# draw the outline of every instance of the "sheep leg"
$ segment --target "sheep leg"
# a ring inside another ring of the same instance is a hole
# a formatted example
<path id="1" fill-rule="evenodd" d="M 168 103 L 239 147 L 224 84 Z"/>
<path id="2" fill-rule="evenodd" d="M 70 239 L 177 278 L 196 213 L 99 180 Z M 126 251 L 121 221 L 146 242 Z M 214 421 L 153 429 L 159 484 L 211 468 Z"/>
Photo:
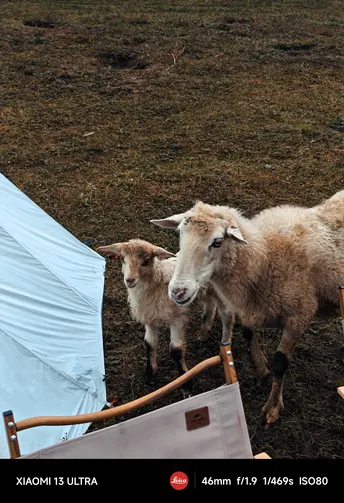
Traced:
<path id="1" fill-rule="evenodd" d="M 253 366 L 256 383 L 259 386 L 266 381 L 270 373 L 267 367 L 267 361 L 258 344 L 258 343 L 254 326 L 250 325 L 243 324 L 242 330 L 243 336 L 246 340 L 249 346 L 250 351 L 251 361 Z"/>
<path id="2" fill-rule="evenodd" d="M 301 334 L 297 332 L 288 330 L 286 327 L 283 332 L 282 338 L 275 354 L 272 365 L 273 375 L 272 389 L 268 400 L 262 410 L 264 416 L 262 421 L 266 424 L 266 428 L 269 428 L 272 424 L 277 422 L 279 418 L 281 410 L 284 408 L 283 399 L 283 387 L 284 375 L 288 367 L 292 354 Z"/>
<path id="3" fill-rule="evenodd" d="M 185 361 L 185 326 L 183 325 L 176 324 L 170 326 L 171 339 L 170 348 L 170 353 L 172 358 L 176 364 L 178 372 L 180 376 L 184 374 L 188 370 Z M 190 397 L 192 394 L 192 380 L 188 381 L 188 382 L 181 386 L 181 390 L 184 398 Z"/>
<path id="4" fill-rule="evenodd" d="M 213 323 L 216 312 L 217 304 L 216 306 L 216 301 L 213 297 L 209 297 L 203 304 L 204 312 L 203 317 L 203 321 L 201 330 L 200 334 L 198 338 L 199 341 L 206 341 L 209 339 L 210 333 Z"/>
<path id="5" fill-rule="evenodd" d="M 232 331 L 235 319 L 235 316 L 233 312 L 229 309 L 219 300 L 218 301 L 218 309 L 219 313 L 222 323 L 222 338 L 221 343 L 223 343 L 227 342 L 231 343 L 232 339 Z"/>
<path id="6" fill-rule="evenodd" d="M 151 325 L 145 325 L 145 335 L 144 340 L 146 348 L 147 364 L 145 374 L 145 380 L 146 384 L 152 385 L 154 380 L 154 376 L 156 372 L 157 368 L 157 351 L 158 329 Z"/>

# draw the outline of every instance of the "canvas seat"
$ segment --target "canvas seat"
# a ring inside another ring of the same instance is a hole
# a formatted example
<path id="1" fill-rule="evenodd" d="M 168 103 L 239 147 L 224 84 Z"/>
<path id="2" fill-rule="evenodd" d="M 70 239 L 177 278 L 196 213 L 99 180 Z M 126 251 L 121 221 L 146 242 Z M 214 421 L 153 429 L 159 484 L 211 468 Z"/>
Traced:
<path id="1" fill-rule="evenodd" d="M 150 394 L 127 404 L 100 412 L 79 416 L 34 418 L 20 421 L 16 424 L 10 410 L 4 416 L 11 457 L 31 459 L 65 458 L 82 459 L 88 458 L 139 459 L 171 459 L 175 458 L 194 459 L 208 458 L 227 459 L 254 459 L 253 455 L 239 386 L 229 344 L 221 344 L 221 354 L 202 362 L 174 381 Z M 74 422 L 89 422 L 107 419 L 140 407 L 157 400 L 207 368 L 223 363 L 225 383 L 217 388 L 191 397 L 123 422 L 86 434 L 74 439 L 62 441 L 56 444 L 22 456 L 19 447 L 21 430 L 47 425 L 70 424 Z M 256 458 L 269 458 L 265 453 L 260 453 Z"/>

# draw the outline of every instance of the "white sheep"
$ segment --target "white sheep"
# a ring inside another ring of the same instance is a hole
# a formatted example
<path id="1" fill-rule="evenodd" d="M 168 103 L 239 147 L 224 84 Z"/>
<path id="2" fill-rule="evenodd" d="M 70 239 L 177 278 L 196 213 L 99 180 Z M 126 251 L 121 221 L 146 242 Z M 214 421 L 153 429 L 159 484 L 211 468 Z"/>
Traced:
<path id="1" fill-rule="evenodd" d="M 295 347 L 314 316 L 321 311 L 334 314 L 330 307 L 338 308 L 339 302 L 338 288 L 344 284 L 344 189 L 315 207 L 308 208 L 286 205 L 267 209 L 250 219 L 245 218 L 238 210 L 224 206 L 211 205 L 198 202 L 188 211 L 162 220 L 151 220 L 154 224 L 164 227 L 178 229 L 180 233 L 180 249 L 174 274 L 169 286 L 169 297 L 177 304 L 190 305 L 202 285 L 209 281 L 221 297 L 240 317 L 245 335 L 250 345 L 252 361 L 258 380 L 263 381 L 269 374 L 265 358 L 258 345 L 254 330 L 254 326 L 282 326 L 283 334 L 272 364 L 273 378 L 271 393 L 263 411 L 266 428 L 278 420 L 283 404 L 282 392 L 284 375 Z"/>
<path id="2" fill-rule="evenodd" d="M 187 371 L 185 360 L 185 337 L 190 318 L 202 304 L 204 310 L 203 323 L 199 339 L 204 341 L 208 339 L 217 307 L 222 321 L 223 330 L 222 337 L 222 342 L 230 342 L 231 338 L 234 316 L 230 310 L 226 309 L 211 286 L 207 285 L 202 288 L 197 296 L 197 303 L 187 307 L 177 305 L 168 297 L 168 284 L 172 277 L 176 262 L 176 255 L 162 248 L 140 239 L 132 239 L 127 242 L 119 243 L 98 247 L 96 250 L 106 255 L 120 255 L 122 263 L 122 270 L 124 283 L 127 288 L 128 300 L 132 317 L 138 322 L 145 325 L 145 341 L 147 353 L 146 381 L 151 384 L 157 369 L 157 346 L 159 330 L 162 326 L 170 326 L 170 353 L 177 366 L 180 375 Z M 189 381 L 182 389 L 184 396 L 190 396 L 193 381 Z"/>

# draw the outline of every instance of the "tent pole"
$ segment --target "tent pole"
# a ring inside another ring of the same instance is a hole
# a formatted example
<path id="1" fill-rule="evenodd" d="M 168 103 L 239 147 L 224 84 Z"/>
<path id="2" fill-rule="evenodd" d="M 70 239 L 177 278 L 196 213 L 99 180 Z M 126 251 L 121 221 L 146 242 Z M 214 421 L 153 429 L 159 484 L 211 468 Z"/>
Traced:
<path id="1" fill-rule="evenodd" d="M 15 459 L 21 456 L 18 440 L 18 437 L 13 412 L 10 410 L 3 412 L 3 416 L 5 425 L 5 429 L 11 458 Z"/>

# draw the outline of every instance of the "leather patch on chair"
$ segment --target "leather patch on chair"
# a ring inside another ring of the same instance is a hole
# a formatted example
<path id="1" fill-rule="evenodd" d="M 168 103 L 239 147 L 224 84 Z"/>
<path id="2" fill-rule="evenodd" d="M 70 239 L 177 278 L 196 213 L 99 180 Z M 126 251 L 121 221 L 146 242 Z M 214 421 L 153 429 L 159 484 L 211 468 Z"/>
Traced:
<path id="1" fill-rule="evenodd" d="M 200 428 L 204 427 L 210 424 L 209 413 L 208 407 L 203 407 L 201 408 L 192 410 L 185 413 L 187 430 L 190 431 Z"/>

